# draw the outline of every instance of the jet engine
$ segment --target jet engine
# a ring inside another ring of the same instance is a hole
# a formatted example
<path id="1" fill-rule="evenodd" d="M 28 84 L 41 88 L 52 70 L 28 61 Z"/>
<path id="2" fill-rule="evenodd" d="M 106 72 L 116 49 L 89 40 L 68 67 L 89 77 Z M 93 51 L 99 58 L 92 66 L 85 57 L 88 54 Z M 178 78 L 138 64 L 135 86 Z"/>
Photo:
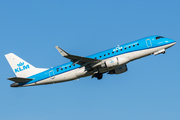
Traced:
<path id="1" fill-rule="evenodd" d="M 118 61 L 117 57 L 114 57 L 113 59 L 105 61 L 101 66 L 102 68 L 106 68 L 113 67 L 119 65 L 119 61 Z"/>
<path id="2" fill-rule="evenodd" d="M 109 68 L 117 66 L 120 66 L 129 62 L 130 60 L 128 58 L 122 57 L 114 57 L 114 58 L 106 61 L 102 64 L 101 65 L 102 68 Z"/>
<path id="3" fill-rule="evenodd" d="M 125 72 L 129 69 L 127 69 L 127 65 L 124 65 L 120 67 L 112 70 L 107 73 L 109 74 L 120 74 Z"/>

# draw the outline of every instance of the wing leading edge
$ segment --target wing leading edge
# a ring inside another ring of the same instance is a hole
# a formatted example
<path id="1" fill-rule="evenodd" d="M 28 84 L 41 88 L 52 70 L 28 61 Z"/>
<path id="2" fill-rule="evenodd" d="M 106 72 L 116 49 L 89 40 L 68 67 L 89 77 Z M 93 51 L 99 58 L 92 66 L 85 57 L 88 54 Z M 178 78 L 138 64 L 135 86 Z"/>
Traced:
<path id="1" fill-rule="evenodd" d="M 69 59 L 74 63 L 72 64 L 78 64 L 82 66 L 84 66 L 88 64 L 93 64 L 101 62 L 101 60 L 95 59 L 84 57 L 73 55 L 70 54 L 65 51 L 59 47 L 57 46 L 55 46 L 55 47 L 63 57 L 65 57 Z"/>

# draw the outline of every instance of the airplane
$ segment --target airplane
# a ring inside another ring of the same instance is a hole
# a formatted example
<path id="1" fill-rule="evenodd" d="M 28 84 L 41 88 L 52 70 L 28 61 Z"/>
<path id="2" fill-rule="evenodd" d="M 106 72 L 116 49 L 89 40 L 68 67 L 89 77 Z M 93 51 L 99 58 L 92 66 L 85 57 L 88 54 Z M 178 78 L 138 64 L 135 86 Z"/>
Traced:
<path id="1" fill-rule="evenodd" d="M 64 64 L 54 67 L 48 69 L 42 68 L 37 68 L 27 62 L 19 57 L 12 53 L 6 54 L 5 56 L 11 67 L 16 76 L 16 77 L 7 78 L 7 79 L 12 81 L 15 82 L 9 86 L 13 87 L 20 87 L 40 85 L 50 84 L 64 82 L 78 79 L 84 77 L 91 76 L 91 78 L 97 78 L 98 80 L 102 79 L 103 75 L 103 74 L 107 73 L 108 74 L 119 74 L 123 73 L 127 71 L 127 66 L 126 64 L 130 62 L 152 54 L 157 55 L 162 53 L 164 54 L 168 48 L 169 48 L 176 44 L 176 41 L 175 41 L 171 39 L 155 35 L 157 36 L 150 36 L 125 44 L 97 53 L 86 57 L 83 57 L 75 55 L 70 54 L 62 49 L 60 47 L 56 46 L 55 47 L 63 57 L 70 59 L 69 63 Z"/>

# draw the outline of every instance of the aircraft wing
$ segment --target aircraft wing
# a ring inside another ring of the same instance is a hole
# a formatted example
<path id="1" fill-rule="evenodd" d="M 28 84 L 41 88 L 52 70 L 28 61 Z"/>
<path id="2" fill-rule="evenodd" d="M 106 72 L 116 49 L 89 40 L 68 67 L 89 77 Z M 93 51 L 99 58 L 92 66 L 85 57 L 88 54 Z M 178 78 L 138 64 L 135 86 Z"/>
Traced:
<path id="1" fill-rule="evenodd" d="M 32 80 L 34 79 L 26 78 L 16 77 L 12 77 L 7 79 L 15 82 L 18 83 L 22 83 L 27 82 Z"/>
<path id="2" fill-rule="evenodd" d="M 74 64 L 78 64 L 82 66 L 83 65 L 91 64 L 101 62 L 101 60 L 94 59 L 90 58 L 84 57 L 73 55 L 70 54 L 65 51 L 57 46 L 55 46 L 58 51 L 59 51 L 62 56 L 67 58 L 71 60 Z"/>

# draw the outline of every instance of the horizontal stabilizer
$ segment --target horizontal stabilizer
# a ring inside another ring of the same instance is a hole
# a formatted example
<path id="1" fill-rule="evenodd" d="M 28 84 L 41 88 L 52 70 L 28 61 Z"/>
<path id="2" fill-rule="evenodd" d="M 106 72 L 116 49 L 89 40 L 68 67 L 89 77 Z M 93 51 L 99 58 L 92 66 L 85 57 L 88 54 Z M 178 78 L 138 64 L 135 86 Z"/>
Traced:
<path id="1" fill-rule="evenodd" d="M 33 79 L 28 78 L 16 77 L 12 77 L 7 79 L 15 82 L 18 83 L 22 83 L 27 82 L 33 80 Z"/>

